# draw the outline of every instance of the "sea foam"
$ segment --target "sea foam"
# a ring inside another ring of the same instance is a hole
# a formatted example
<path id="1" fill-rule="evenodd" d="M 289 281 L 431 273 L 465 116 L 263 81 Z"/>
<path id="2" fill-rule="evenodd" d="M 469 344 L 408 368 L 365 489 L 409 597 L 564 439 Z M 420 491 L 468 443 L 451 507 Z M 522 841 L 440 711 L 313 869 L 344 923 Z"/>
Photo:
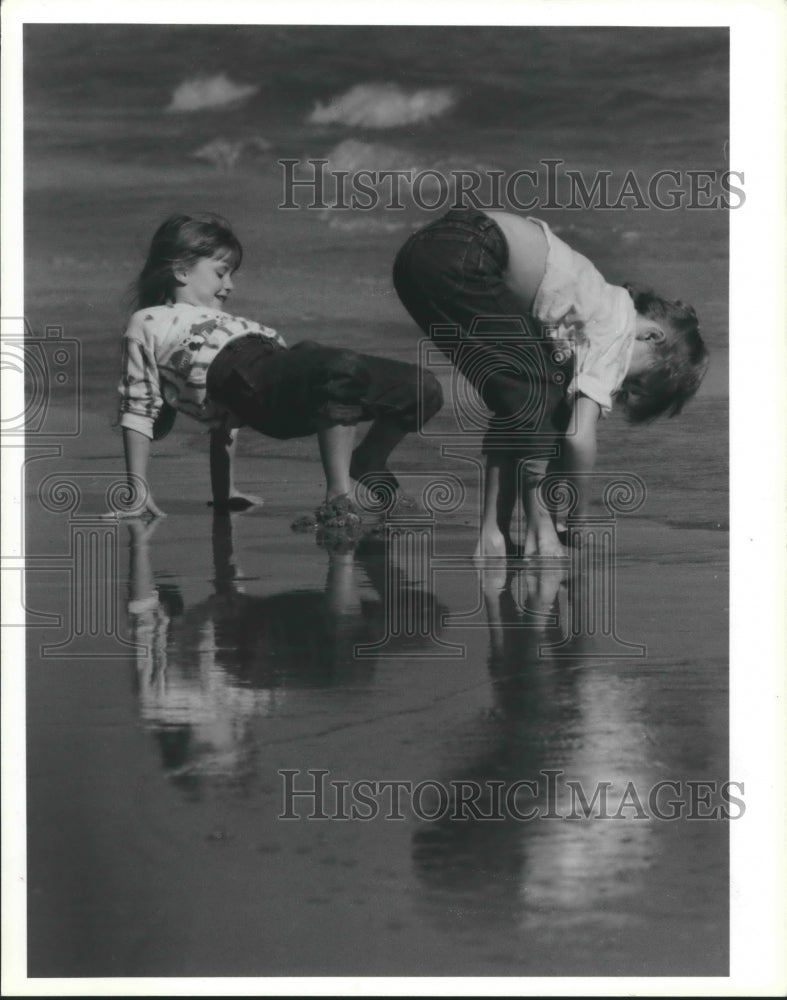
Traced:
<path id="1" fill-rule="evenodd" d="M 192 112 L 204 109 L 218 108 L 238 103 L 258 92 L 260 86 L 233 83 L 224 73 L 214 76 L 189 79 L 180 84 L 174 91 L 170 103 L 165 110 L 169 112 Z"/>
<path id="2" fill-rule="evenodd" d="M 259 158 L 270 152 L 273 147 L 271 142 L 260 136 L 250 136 L 238 139 L 227 139 L 223 137 L 218 137 L 191 153 L 191 157 L 203 160 L 211 164 L 218 169 L 224 171 L 231 171 L 237 164 L 240 159 Z"/>
<path id="3" fill-rule="evenodd" d="M 345 139 L 326 153 L 329 169 L 335 171 L 342 170 L 354 173 L 363 170 L 379 171 L 384 170 L 406 170 L 416 172 L 425 168 L 426 164 L 420 163 L 418 157 L 406 150 L 385 144 L 373 142 L 365 142 L 355 139 Z"/>
<path id="4" fill-rule="evenodd" d="M 452 107 L 456 100 L 449 88 L 430 88 L 407 92 L 395 83 L 358 84 L 340 96 L 334 98 L 325 105 L 318 103 L 307 120 L 313 124 L 339 124 L 384 129 L 423 122 L 442 114 Z"/>

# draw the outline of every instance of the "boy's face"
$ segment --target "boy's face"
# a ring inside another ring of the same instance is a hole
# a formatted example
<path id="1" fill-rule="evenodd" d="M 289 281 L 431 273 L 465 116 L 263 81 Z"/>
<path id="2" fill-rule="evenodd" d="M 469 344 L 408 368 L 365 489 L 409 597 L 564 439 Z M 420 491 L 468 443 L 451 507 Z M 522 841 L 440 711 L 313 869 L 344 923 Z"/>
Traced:
<path id="1" fill-rule="evenodd" d="M 232 276 L 233 272 L 231 259 L 228 254 L 220 254 L 210 258 L 201 258 L 191 266 L 174 271 L 178 284 L 175 295 L 175 302 L 184 302 L 222 311 L 225 302 L 233 288 Z"/>
<path id="2" fill-rule="evenodd" d="M 635 377 L 653 366 L 657 359 L 657 347 L 669 337 L 668 328 L 654 320 L 637 314 L 635 339 L 631 359 L 627 373 L 627 378 Z"/>

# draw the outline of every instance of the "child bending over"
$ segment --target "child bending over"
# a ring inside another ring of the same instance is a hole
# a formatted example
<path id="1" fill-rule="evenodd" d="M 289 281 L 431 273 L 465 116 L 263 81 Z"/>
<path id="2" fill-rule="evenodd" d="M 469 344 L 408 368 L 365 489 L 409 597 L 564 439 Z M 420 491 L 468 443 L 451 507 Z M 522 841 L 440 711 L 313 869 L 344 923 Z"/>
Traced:
<path id="1" fill-rule="evenodd" d="M 504 212 L 456 209 L 412 235 L 398 253 L 394 267 L 394 283 L 400 300 L 422 329 L 477 389 L 493 414 L 484 446 L 487 464 L 482 525 L 477 556 L 504 556 L 516 553 L 510 535 L 510 520 L 516 497 L 516 467 L 522 468 L 527 525 L 524 556 L 564 556 L 554 521 L 539 500 L 538 489 L 555 443 L 559 443 L 559 458 L 551 467 L 574 479 L 581 500 L 575 514 L 582 515 L 588 500 L 581 473 L 591 471 L 595 463 L 597 421 L 618 402 L 632 422 L 645 422 L 661 414 L 676 415 L 697 390 L 709 360 L 693 307 L 608 284 L 590 261 L 558 238 L 544 222 Z M 518 367 L 504 341 L 512 339 L 539 362 Z M 500 446 L 501 437 L 511 436 L 512 446 Z M 457 347 L 455 327 L 461 330 L 461 346 Z"/>
<path id="2" fill-rule="evenodd" d="M 398 485 L 387 467 L 388 455 L 407 433 L 419 429 L 442 405 L 442 390 L 434 376 L 414 365 L 305 341 L 288 349 L 277 331 L 225 311 L 226 301 L 233 288 L 232 278 L 242 259 L 242 247 L 226 221 L 217 215 L 172 215 L 155 232 L 145 264 L 136 282 L 136 308 L 123 338 L 123 375 L 120 385 L 120 413 L 127 472 L 146 484 L 150 441 L 166 435 L 180 410 L 210 428 L 210 474 L 214 508 L 240 510 L 260 500 L 240 494 L 233 482 L 233 450 L 238 427 L 245 425 L 280 440 L 316 434 L 326 482 L 323 518 L 358 516 L 351 498 L 352 480 L 365 477 Z M 163 515 L 148 488 L 142 506 L 126 515 Z M 373 420 L 364 440 L 353 450 L 356 423 Z"/>

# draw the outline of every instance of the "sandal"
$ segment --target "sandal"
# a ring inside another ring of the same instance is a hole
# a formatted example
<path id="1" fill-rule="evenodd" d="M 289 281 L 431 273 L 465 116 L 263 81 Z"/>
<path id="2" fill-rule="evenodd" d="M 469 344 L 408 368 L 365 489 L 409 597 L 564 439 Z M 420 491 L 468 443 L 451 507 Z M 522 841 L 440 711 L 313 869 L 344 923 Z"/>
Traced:
<path id="1" fill-rule="evenodd" d="M 357 508 L 348 495 L 344 494 L 323 503 L 315 514 L 317 530 L 316 537 L 317 544 L 329 551 L 338 553 L 351 551 L 362 537 L 363 532 L 361 516 Z"/>
<path id="2" fill-rule="evenodd" d="M 324 502 L 315 513 L 317 525 L 330 525 L 340 527 L 352 524 L 360 524 L 361 520 L 360 512 L 348 494 L 343 494 Z"/>

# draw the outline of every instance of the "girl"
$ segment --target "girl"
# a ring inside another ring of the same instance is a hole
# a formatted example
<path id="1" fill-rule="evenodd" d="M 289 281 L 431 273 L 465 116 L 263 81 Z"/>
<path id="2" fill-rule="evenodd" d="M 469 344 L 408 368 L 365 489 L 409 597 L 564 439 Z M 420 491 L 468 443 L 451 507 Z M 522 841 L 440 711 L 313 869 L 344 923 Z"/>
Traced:
<path id="1" fill-rule="evenodd" d="M 398 485 L 386 465 L 389 454 L 408 432 L 419 429 L 442 405 L 442 390 L 433 375 L 408 364 L 305 341 L 288 348 L 276 330 L 225 312 L 225 303 L 233 288 L 232 277 L 242 261 L 242 247 L 225 219 L 215 215 L 177 215 L 170 216 L 154 234 L 147 259 L 135 285 L 136 308 L 123 339 L 123 375 L 120 385 L 120 414 L 127 473 L 146 488 L 141 505 L 125 516 L 163 515 L 148 487 L 147 468 L 150 442 L 167 434 L 179 410 L 197 419 L 210 428 L 210 473 L 214 507 L 221 510 L 242 509 L 260 501 L 239 493 L 233 482 L 233 449 L 238 426 L 247 425 L 264 434 L 283 439 L 316 434 L 326 480 L 325 502 L 318 512 L 318 522 L 360 523 L 357 511 L 350 498 L 351 478 Z M 361 444 L 353 451 L 355 425 L 362 420 L 374 421 Z"/>
<path id="2" fill-rule="evenodd" d="M 538 490 L 550 455 L 560 455 L 554 466 L 575 479 L 581 503 L 575 514 L 581 514 L 587 499 L 584 487 L 595 461 L 597 420 L 618 401 L 634 423 L 663 414 L 676 415 L 696 391 L 707 368 L 707 352 L 699 333 L 696 314 L 690 306 L 608 284 L 591 263 L 554 235 L 546 223 L 504 212 L 456 209 L 412 235 L 399 252 L 394 267 L 394 283 L 400 299 L 423 331 L 448 353 L 455 366 L 476 387 L 493 415 L 484 445 L 487 461 L 483 522 L 476 556 L 503 556 L 514 553 L 509 524 L 516 495 L 517 466 L 523 470 L 527 529 L 524 554 L 553 557 L 566 554 L 551 518 L 539 500 Z"/>

